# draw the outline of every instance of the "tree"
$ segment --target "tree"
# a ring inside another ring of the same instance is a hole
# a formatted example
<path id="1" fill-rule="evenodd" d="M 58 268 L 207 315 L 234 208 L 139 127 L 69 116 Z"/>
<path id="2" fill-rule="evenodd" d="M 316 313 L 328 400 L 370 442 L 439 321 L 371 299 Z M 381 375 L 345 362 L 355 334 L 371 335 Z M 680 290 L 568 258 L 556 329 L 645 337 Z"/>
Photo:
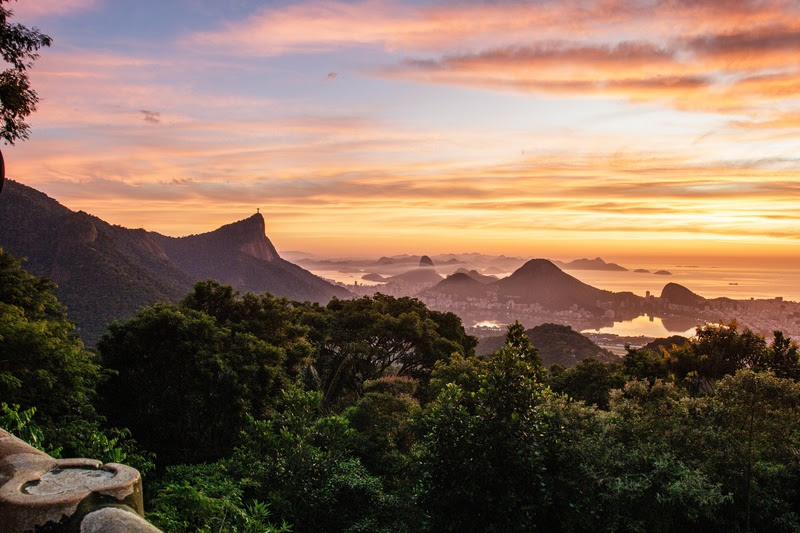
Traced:
<path id="1" fill-rule="evenodd" d="M 97 414 L 93 403 L 96 397 L 95 387 L 108 375 L 99 365 L 97 357 L 84 349 L 73 323 L 69 322 L 63 308 L 53 294 L 55 286 L 51 281 L 25 272 L 18 261 L 0 249 L 0 397 L 3 401 L 0 416 L 0 426 L 13 432 L 34 446 L 40 447 L 42 439 L 46 439 L 49 453 L 57 455 L 61 449 L 66 456 L 91 457 L 107 462 L 127 462 L 145 472 L 152 467 L 147 454 L 141 455 L 126 429 L 105 428 L 103 418 Z M 31 419 L 35 412 L 37 421 L 32 426 Z"/>
<path id="2" fill-rule="evenodd" d="M 9 22 L 14 13 L 3 5 L 10 0 L 0 0 L 0 51 L 4 61 L 11 66 L 0 74 L 0 137 L 8 144 L 13 145 L 16 140 L 28 138 L 30 127 L 24 120 L 35 110 L 39 99 L 37 94 L 30 86 L 27 71 L 39 56 L 38 51 L 43 47 L 49 47 L 53 39 L 34 28 L 28 28 L 24 25 Z"/>
<path id="3" fill-rule="evenodd" d="M 546 456 L 553 443 L 549 404 L 556 397 L 540 380 L 543 370 L 535 349 L 528 343 L 522 327 L 515 324 L 509 327 L 506 345 L 487 360 L 468 364 L 457 354 L 450 359 L 454 369 L 448 364 L 438 364 L 432 378 L 433 385 L 442 383 L 442 375 L 456 377 L 458 381 L 444 384 L 436 399 L 428 405 L 422 418 L 421 459 L 422 479 L 419 502 L 430 518 L 429 529 L 435 531 L 535 531 L 541 523 L 549 500 L 545 479 L 547 473 Z"/>
<path id="4" fill-rule="evenodd" d="M 223 463 L 212 463 L 196 465 L 180 465 L 169 467 L 160 484 L 156 483 L 154 488 L 155 494 L 147 515 L 149 520 L 164 531 L 176 532 L 207 532 L 224 531 L 232 533 L 287 533 L 292 530 L 284 523 L 279 527 L 272 525 L 268 506 L 256 500 L 245 501 L 240 480 L 232 479 Z"/>
<path id="5" fill-rule="evenodd" d="M 305 311 L 305 305 L 283 298 L 275 297 L 268 293 L 262 294 L 247 293 L 241 296 L 229 286 L 224 286 L 213 280 L 207 280 L 196 283 L 193 291 L 181 301 L 181 308 L 200 311 L 216 319 L 217 325 L 230 329 L 234 335 L 248 334 L 283 350 L 285 354 L 284 366 L 291 377 L 295 377 L 310 364 L 313 348 L 306 338 L 310 328 L 300 324 L 300 317 Z"/>
<path id="6" fill-rule="evenodd" d="M 13 24 L 8 21 L 14 13 L 2 5 L 10 0 L 0 0 L 0 53 L 5 61 L 10 67 L 0 73 L 0 136 L 6 144 L 13 145 L 16 140 L 28 138 L 30 129 L 25 120 L 35 109 L 39 100 L 37 94 L 31 87 L 26 71 L 39 56 L 38 50 L 51 44 L 52 39 L 35 28 L 30 29 L 20 24 Z M 0 192 L 2 191 L 5 174 L 5 165 L 0 151 Z"/>
<path id="7" fill-rule="evenodd" d="M 742 530 L 776 531 L 800 529 L 800 491 L 797 486 L 800 479 L 800 423 L 800 385 L 789 379 L 778 378 L 770 372 L 755 372 L 745 369 L 720 381 L 710 402 L 708 420 L 715 428 L 716 438 L 709 459 L 724 488 L 733 493 L 735 504 L 731 510 L 732 519 Z"/>
<path id="8" fill-rule="evenodd" d="M 17 260 L 0 249 L 0 398 L 11 404 L 18 404 L 24 409 L 35 407 L 44 425 L 63 417 L 73 415 L 89 418 L 94 417 L 93 400 L 95 387 L 102 377 L 96 358 L 84 350 L 73 323 L 69 322 L 61 305 L 53 294 L 55 286 L 51 281 L 31 275 L 23 270 Z"/>
<path id="9" fill-rule="evenodd" d="M 735 374 L 737 370 L 745 368 L 763 368 L 767 357 L 767 346 L 763 337 L 746 329 L 740 333 L 736 321 L 729 324 L 709 324 L 697 328 L 695 337 L 683 346 L 670 350 L 667 356 L 668 366 L 678 379 L 682 379 L 690 392 L 694 394 L 713 394 L 716 382 L 725 376 Z"/>
<path id="10" fill-rule="evenodd" d="M 241 479 L 246 495 L 265 503 L 276 518 L 291 524 L 296 531 L 332 531 L 355 532 L 378 531 L 407 531 L 412 529 L 401 524 L 413 518 L 404 516 L 397 507 L 396 499 L 386 494 L 381 479 L 369 473 L 354 454 L 357 434 L 344 416 L 326 416 L 322 409 L 322 395 L 317 391 L 306 392 L 290 387 L 283 391 L 283 400 L 274 414 L 266 420 L 250 420 L 241 435 L 241 442 L 228 462 L 233 477 Z"/>
<path id="11" fill-rule="evenodd" d="M 666 348 L 660 347 L 653 349 L 645 347 L 634 349 L 626 347 L 627 353 L 622 359 L 622 365 L 624 373 L 628 378 L 637 379 L 646 379 L 653 383 L 655 379 L 667 380 L 669 377 L 669 372 L 665 355 L 667 353 Z"/>
<path id="12" fill-rule="evenodd" d="M 418 414 L 420 410 L 419 404 L 413 396 L 417 385 L 415 381 L 409 378 L 392 376 L 365 383 L 363 396 L 351 407 L 345 410 L 343 414 L 357 434 L 355 438 L 355 453 L 370 473 L 381 477 L 388 488 L 392 489 L 404 496 L 411 496 L 414 477 L 416 473 L 415 463 L 411 452 L 414 441 L 413 420 Z"/>
<path id="13" fill-rule="evenodd" d="M 363 382 L 394 374 L 419 380 L 420 386 L 424 388 L 437 361 L 448 359 L 453 352 L 468 356 L 473 354 L 477 341 L 466 333 L 457 315 L 429 310 L 422 302 L 411 298 L 397 298 L 378 294 L 373 297 L 366 297 L 354 300 L 333 300 L 324 308 L 311 308 L 305 321 L 311 328 L 310 337 L 317 345 L 314 368 L 319 378 L 326 405 L 334 405 L 338 402 L 353 402 L 362 392 Z"/>
<path id="14" fill-rule="evenodd" d="M 800 381 L 800 349 L 795 341 L 787 337 L 780 331 L 774 331 L 774 340 L 768 347 L 765 367 L 769 370 L 773 371 L 778 378 L 788 378 L 796 381 Z"/>
<path id="15" fill-rule="evenodd" d="M 588 405 L 594 405 L 602 409 L 609 409 L 609 394 L 611 390 L 623 387 L 625 383 L 625 379 L 620 370 L 620 364 L 605 363 L 591 358 L 583 359 L 575 368 L 563 369 L 555 365 L 550 370 L 549 384 L 554 391 L 565 394 L 577 401 L 584 401 Z"/>
<path id="16" fill-rule="evenodd" d="M 244 332 L 237 333 L 217 323 L 213 317 L 199 311 L 177 308 L 166 303 L 140 310 L 129 322 L 112 324 L 97 346 L 105 365 L 117 373 L 101 390 L 104 399 L 103 406 L 112 422 L 128 427 L 147 449 L 156 452 L 160 465 L 216 459 L 228 452 L 235 444 L 232 440 L 244 423 L 246 414 L 264 417 L 286 383 L 283 350 Z"/>

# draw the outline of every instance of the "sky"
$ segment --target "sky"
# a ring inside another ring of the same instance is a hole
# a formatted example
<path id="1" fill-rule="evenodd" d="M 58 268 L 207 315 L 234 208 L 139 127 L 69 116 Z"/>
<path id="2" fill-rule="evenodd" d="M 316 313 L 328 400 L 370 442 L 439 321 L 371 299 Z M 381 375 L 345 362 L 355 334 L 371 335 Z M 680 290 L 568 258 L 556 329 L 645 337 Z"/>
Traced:
<path id="1" fill-rule="evenodd" d="M 611 260 L 649 256 L 785 262 L 800 260 L 800 2 L 751 0 L 392 1 L 388 0 L 260 2 L 239 0 L 23 0 L 9 3 L 16 22 L 35 27 L 54 38 L 29 73 L 40 100 L 28 142 L 3 147 L 9 177 L 47 193 L 71 209 L 84 210 L 112 223 L 176 236 L 204 232 L 261 211 L 275 247 L 338 257 L 417 253 L 476 252 L 568 259 L 598 255 Z"/>

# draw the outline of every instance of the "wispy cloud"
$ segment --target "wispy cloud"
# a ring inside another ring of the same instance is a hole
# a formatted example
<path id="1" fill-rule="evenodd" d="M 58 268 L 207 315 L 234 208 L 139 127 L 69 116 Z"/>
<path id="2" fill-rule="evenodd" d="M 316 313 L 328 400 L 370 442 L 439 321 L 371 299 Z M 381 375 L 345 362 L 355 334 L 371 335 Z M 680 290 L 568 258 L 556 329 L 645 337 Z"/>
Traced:
<path id="1" fill-rule="evenodd" d="M 397 63 L 372 70 L 376 75 L 422 82 L 528 93 L 620 98 L 635 102 L 661 102 L 680 110 L 754 114 L 763 102 L 789 97 L 789 86 L 797 84 L 800 77 L 796 56 L 800 43 L 800 5 L 788 0 L 727 2 L 707 0 L 692 2 L 659 1 L 642 3 L 617 0 L 520 2 L 474 2 L 420 6 L 371 0 L 358 2 L 315 1 L 263 8 L 246 20 L 225 23 L 220 30 L 189 35 L 186 44 L 248 56 L 272 56 L 290 53 L 315 53 L 357 46 L 371 46 L 406 58 Z M 758 77 L 759 85 L 739 82 Z"/>
<path id="2" fill-rule="evenodd" d="M 55 16 L 92 9 L 98 6 L 101 0 L 34 0 L 15 3 L 9 6 L 16 16 L 23 19 L 34 18 L 38 18 L 44 16 Z"/>

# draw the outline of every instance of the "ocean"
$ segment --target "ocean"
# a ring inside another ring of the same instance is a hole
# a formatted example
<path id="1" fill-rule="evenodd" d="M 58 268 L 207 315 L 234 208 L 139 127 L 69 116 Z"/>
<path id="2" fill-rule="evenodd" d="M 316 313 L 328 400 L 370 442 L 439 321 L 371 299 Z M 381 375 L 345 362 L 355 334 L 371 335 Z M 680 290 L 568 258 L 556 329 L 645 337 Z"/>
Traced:
<path id="1" fill-rule="evenodd" d="M 581 270 L 569 270 L 565 272 L 582 281 L 595 287 L 612 291 L 630 291 L 638 295 L 645 296 L 647 292 L 659 297 L 663 288 L 669 282 L 677 283 L 706 298 L 726 297 L 734 299 L 768 299 L 780 297 L 788 301 L 800 301 L 800 268 L 772 267 L 768 265 L 757 267 L 741 267 L 677 265 L 662 267 L 673 275 L 656 275 L 651 273 L 619 272 Z"/>
<path id="2" fill-rule="evenodd" d="M 652 273 L 645 273 L 584 270 L 566 270 L 567 273 L 583 282 L 598 288 L 616 292 L 629 291 L 641 296 L 646 296 L 647 291 L 659 297 L 663 288 L 669 282 L 677 283 L 706 298 L 727 297 L 734 299 L 769 299 L 782 296 L 785 300 L 800 302 L 800 267 L 772 266 L 767 262 L 764 266 L 754 267 L 735 266 L 659 265 L 658 269 L 665 269 L 673 275 L 656 275 Z M 361 285 L 375 285 L 376 283 L 362 280 L 363 272 L 350 272 L 344 273 L 334 270 L 308 268 L 314 273 L 325 278 L 351 285 L 356 281 Z"/>

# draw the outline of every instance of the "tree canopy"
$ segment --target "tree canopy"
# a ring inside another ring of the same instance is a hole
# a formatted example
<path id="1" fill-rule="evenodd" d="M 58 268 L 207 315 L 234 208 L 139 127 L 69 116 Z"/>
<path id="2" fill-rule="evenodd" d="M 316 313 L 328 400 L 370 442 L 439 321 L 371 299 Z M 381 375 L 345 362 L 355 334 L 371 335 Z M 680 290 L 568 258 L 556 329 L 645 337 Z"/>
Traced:
<path id="1" fill-rule="evenodd" d="M 351 532 L 474 531 L 656 532 L 687 531 L 800 531 L 800 399 L 798 344 L 777 331 L 772 342 L 733 324 L 704 325 L 692 339 L 630 350 L 618 363 L 586 359 L 573 368 L 545 367 L 521 324 L 509 326 L 504 345 L 490 355 L 474 356 L 474 342 L 454 315 L 432 312 L 415 299 L 380 296 L 320 305 L 234 291 L 213 281 L 200 282 L 179 304 L 159 304 L 141 309 L 134 318 L 111 326 L 99 345 L 100 359 L 83 350 L 48 281 L 28 275 L 15 260 L 0 251 L 0 425 L 46 450 L 54 442 L 72 453 L 146 467 L 153 451 L 158 468 L 147 480 L 146 506 L 154 523 L 167 531 L 339 531 Z M 101 429 L 100 408 L 112 426 L 131 429 Z M 148 451 L 140 454 L 128 437 L 133 434 Z"/>
<path id="2" fill-rule="evenodd" d="M 53 294 L 55 286 L 51 281 L 31 275 L 24 271 L 18 261 L 0 248 L 0 398 L 7 403 L 20 405 L 24 408 L 36 407 L 40 419 L 52 420 L 71 414 L 78 414 L 89 418 L 93 412 L 92 404 L 96 387 L 102 376 L 96 358 L 85 350 L 75 331 L 75 325 L 68 321 L 64 309 Z"/>
<path id="3" fill-rule="evenodd" d="M 9 20 L 14 12 L 2 4 L 8 4 L 11 0 L 0 0 L 0 53 L 8 67 L 0 73 L 0 137 L 8 144 L 13 145 L 16 140 L 28 139 L 30 127 L 26 122 L 27 117 L 36 110 L 36 106 L 39 100 L 37 93 L 31 88 L 27 71 L 39 56 L 38 52 L 41 48 L 50 46 L 52 39 L 35 28 L 29 28 L 18 23 L 13 23 Z"/>

